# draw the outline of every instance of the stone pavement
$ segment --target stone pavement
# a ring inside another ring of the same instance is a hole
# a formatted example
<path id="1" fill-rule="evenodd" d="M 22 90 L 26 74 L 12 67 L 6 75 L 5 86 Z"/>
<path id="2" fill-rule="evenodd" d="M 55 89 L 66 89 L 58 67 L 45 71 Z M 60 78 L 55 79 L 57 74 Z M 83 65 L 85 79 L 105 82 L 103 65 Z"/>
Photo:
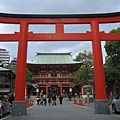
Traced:
<path id="1" fill-rule="evenodd" d="M 63 100 L 63 104 L 61 105 L 60 106 L 58 99 L 57 102 L 57 106 L 52 106 L 47 104 L 47 106 L 45 106 L 35 105 L 29 108 L 28 107 L 27 114 L 28 115 L 20 116 L 10 116 L 7 118 L 3 120 L 32 120 L 30 119 L 37 120 L 65 120 L 63 119 L 70 120 L 120 120 L 120 116 L 112 114 L 108 115 L 100 114 L 95 114 L 94 111 L 94 103 L 89 104 L 91 105 L 86 104 L 86 106 L 81 106 L 73 104 L 73 100 L 71 101 L 70 102 L 67 98 Z"/>

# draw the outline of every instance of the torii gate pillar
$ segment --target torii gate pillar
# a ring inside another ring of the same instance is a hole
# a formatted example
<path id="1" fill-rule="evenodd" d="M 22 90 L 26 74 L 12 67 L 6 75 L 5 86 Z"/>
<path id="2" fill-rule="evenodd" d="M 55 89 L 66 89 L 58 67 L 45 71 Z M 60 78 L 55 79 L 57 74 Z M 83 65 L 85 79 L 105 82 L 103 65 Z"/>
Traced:
<path id="1" fill-rule="evenodd" d="M 12 106 L 12 110 L 11 115 L 13 116 L 17 116 L 26 115 L 27 113 L 26 108 L 25 93 L 26 77 L 26 65 L 27 49 L 27 41 L 28 29 L 28 25 L 27 23 L 23 21 L 23 22 L 20 23 L 20 36 L 18 46 L 18 54 L 17 65 L 17 69 L 16 73 L 17 73 L 16 79 L 15 92 L 15 101 L 13 101 Z"/>
<path id="2" fill-rule="evenodd" d="M 101 42 L 100 38 L 99 25 L 97 21 L 93 21 L 91 24 L 92 36 L 92 43 L 93 53 L 94 65 L 94 69 L 95 83 L 96 93 L 95 108 L 95 113 L 100 114 L 110 114 L 109 106 L 108 101 L 106 98 L 106 88 L 105 81 L 104 72 L 103 61 L 102 57 Z"/>

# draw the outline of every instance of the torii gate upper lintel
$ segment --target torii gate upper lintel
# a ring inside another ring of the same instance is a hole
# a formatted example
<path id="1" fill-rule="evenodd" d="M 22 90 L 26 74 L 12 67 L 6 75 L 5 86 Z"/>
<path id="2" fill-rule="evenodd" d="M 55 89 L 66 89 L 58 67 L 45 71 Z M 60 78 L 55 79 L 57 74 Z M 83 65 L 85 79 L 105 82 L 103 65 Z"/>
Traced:
<path id="1" fill-rule="evenodd" d="M 25 115 L 26 113 L 25 91 L 26 77 L 26 67 L 27 49 L 27 45 L 28 41 L 92 41 L 92 45 L 94 62 L 94 70 L 95 82 L 96 94 L 95 109 L 95 113 L 104 114 L 110 114 L 109 106 L 108 101 L 106 98 L 106 89 L 104 73 L 103 61 L 102 54 L 101 45 L 101 41 L 110 40 L 120 40 L 120 34 L 118 33 L 110 33 L 100 32 L 99 29 L 99 24 L 104 23 L 113 23 L 120 22 L 120 12 L 114 12 L 116 13 L 112 13 L 92 14 L 77 14 L 73 15 L 69 14 L 57 15 L 46 15 L 18 14 L 14 14 L 0 13 L 0 23 L 13 24 L 19 24 L 20 26 L 20 31 L 13 34 L 0 34 L 0 41 L 4 41 L 5 42 L 9 41 L 10 42 L 14 41 L 18 41 L 18 47 L 17 68 L 16 74 L 15 93 L 15 100 L 13 103 L 12 115 Z M 54 24 L 56 29 L 55 33 L 48 33 L 44 34 L 40 33 L 41 34 L 36 34 L 32 32 L 28 32 L 28 28 L 29 24 Z M 64 33 L 64 24 L 90 24 L 91 30 L 85 33 Z M 22 112 L 18 110 L 16 106 L 20 105 L 18 106 L 21 107 Z"/>

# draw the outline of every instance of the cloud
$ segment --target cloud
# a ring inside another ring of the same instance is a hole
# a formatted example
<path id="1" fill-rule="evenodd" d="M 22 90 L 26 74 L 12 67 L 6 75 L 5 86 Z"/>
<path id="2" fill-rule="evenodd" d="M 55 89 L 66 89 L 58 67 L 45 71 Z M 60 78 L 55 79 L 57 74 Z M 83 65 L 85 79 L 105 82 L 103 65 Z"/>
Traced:
<path id="1" fill-rule="evenodd" d="M 23 1 L 17 0 L 1 0 L 0 3 L 0 11 L 4 13 L 5 12 L 7 13 L 32 14 L 30 13 L 35 14 L 82 14 L 101 13 L 106 13 L 119 11 L 120 5 L 120 0 L 101 0 L 97 1 L 93 0 L 33 0 L 21 0 Z M 35 53 L 38 52 L 72 52 L 73 57 L 75 57 L 79 52 L 83 52 L 84 50 L 91 51 L 92 51 L 92 46 L 91 42 L 82 42 L 72 41 L 66 42 L 68 41 L 62 42 L 50 42 L 46 41 L 48 42 L 29 42 L 28 45 L 28 51 L 27 60 L 34 59 L 35 57 Z M 10 52 L 11 60 L 13 57 L 17 57 L 17 51 L 18 47 L 16 42 L 14 43 L 5 43 L 1 42 L 0 44 L 0 48 L 5 48 Z M 89 25 L 83 26 L 85 25 L 75 25 L 69 26 L 65 25 L 68 27 L 65 27 L 65 32 L 83 32 L 91 30 Z M 19 25 L 10 25 L 0 24 L 0 33 L 14 33 L 15 31 L 19 31 Z M 29 27 L 29 31 L 40 32 L 53 32 L 55 31 L 54 24 L 53 27 L 43 26 L 31 26 Z M 102 31 L 109 32 L 111 29 L 116 28 L 119 26 L 120 26 L 120 23 L 115 23 L 117 24 L 104 24 L 100 25 L 100 31 Z M 103 59 L 106 55 L 104 47 L 104 42 L 102 42 Z"/>
<path id="2" fill-rule="evenodd" d="M 109 33 L 112 29 L 116 29 L 116 28 L 120 27 L 120 22 L 116 23 L 112 23 L 104 24 L 100 24 L 99 28 L 100 26 L 100 31 L 106 31 L 104 32 Z"/>
<path id="3" fill-rule="evenodd" d="M 119 11 L 119 9 L 120 1 L 118 0 L 112 1 L 114 0 L 101 0 L 97 1 L 93 0 L 33 0 L 28 0 L 30 1 L 24 0 L 21 1 L 17 0 L 1 0 L 1 6 L 4 6 L 2 7 L 1 7 L 0 11 L 16 13 L 37 13 L 42 14 L 55 13 L 59 14 L 64 13 L 93 13 L 110 12 Z"/>
<path id="4" fill-rule="evenodd" d="M 1 24 L 0 22 L 0 34 L 5 34 L 6 33 L 7 34 L 12 33 L 13 34 L 15 32 L 19 32 L 19 26 L 21 25 L 15 24 Z"/>
<path id="5" fill-rule="evenodd" d="M 0 3 L 0 12 L 7 12 L 12 11 L 13 7 L 14 6 L 10 6 L 10 0 L 9 1 L 3 0 L 1 0 Z"/>
<path id="6" fill-rule="evenodd" d="M 4 25 L 0 24 L 0 32 L 1 34 L 4 28 Z"/>
<path id="7" fill-rule="evenodd" d="M 18 42 L 0 42 L 0 48 L 3 49 L 7 49 L 5 50 L 9 51 L 10 57 L 12 60 L 15 56 L 17 58 L 18 44 Z"/>

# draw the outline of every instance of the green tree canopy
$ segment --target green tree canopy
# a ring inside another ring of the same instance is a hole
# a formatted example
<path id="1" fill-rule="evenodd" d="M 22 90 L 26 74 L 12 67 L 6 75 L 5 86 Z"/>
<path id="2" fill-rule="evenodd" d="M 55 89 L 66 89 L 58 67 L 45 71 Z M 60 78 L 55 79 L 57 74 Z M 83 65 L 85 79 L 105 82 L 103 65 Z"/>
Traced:
<path id="1" fill-rule="evenodd" d="M 93 61 L 92 54 L 91 52 L 87 52 L 86 49 L 83 53 L 79 53 L 74 60 L 76 61 L 80 61 L 84 63 L 83 64 L 79 69 L 78 71 L 73 74 L 77 77 L 75 78 L 77 78 L 75 82 L 74 80 L 74 84 L 78 84 L 78 83 L 87 79 L 93 79 L 93 67 L 92 69 L 93 65 Z"/>
<path id="2" fill-rule="evenodd" d="M 105 47 L 104 45 L 107 54 L 105 68 L 105 74 L 107 86 L 111 88 L 111 89 L 115 89 L 114 87 L 118 84 L 120 83 L 120 41 L 106 41 L 105 43 Z M 114 29 L 109 32 L 111 33 L 120 33 L 120 27 L 116 28 L 118 29 Z"/>
<path id="3" fill-rule="evenodd" d="M 30 70 L 29 72 L 29 69 L 26 69 L 26 81 L 30 83 L 34 83 L 34 81 L 32 79 L 33 74 Z"/>

